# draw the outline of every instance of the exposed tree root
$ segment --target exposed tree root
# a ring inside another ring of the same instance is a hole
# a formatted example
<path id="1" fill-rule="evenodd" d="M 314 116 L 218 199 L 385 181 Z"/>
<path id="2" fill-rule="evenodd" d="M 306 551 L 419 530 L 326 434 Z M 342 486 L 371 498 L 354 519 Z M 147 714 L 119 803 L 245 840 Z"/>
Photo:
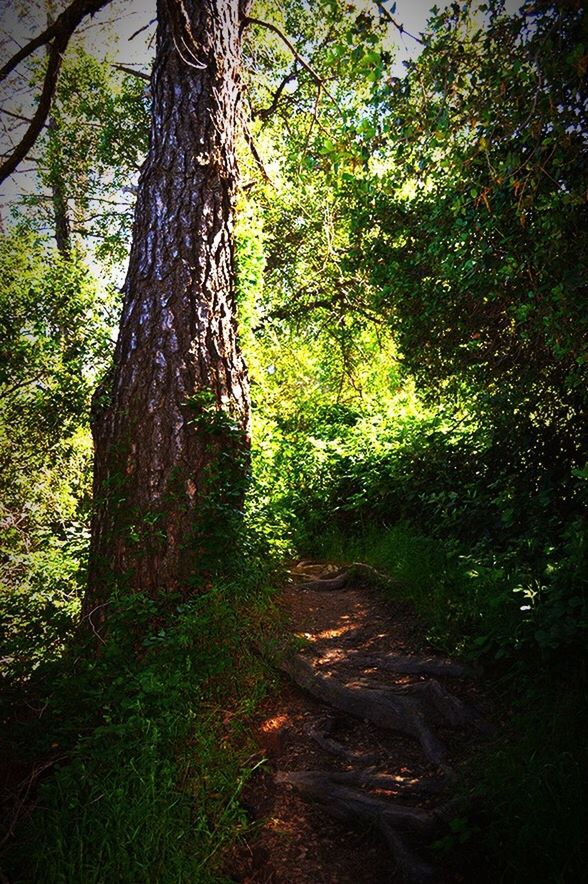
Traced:
<path id="1" fill-rule="evenodd" d="M 464 678 L 471 677 L 471 673 L 465 666 L 449 660 L 429 656 L 421 658 L 400 656 L 392 654 L 371 655 L 351 650 L 347 655 L 354 663 L 362 668 L 372 668 L 384 671 L 390 671 L 399 674 L 441 676 Z"/>
<path id="2" fill-rule="evenodd" d="M 350 686 L 356 687 L 367 690 L 388 691 L 394 696 L 400 697 L 405 696 L 421 702 L 422 711 L 426 714 L 428 718 L 438 723 L 445 723 L 452 727 L 468 726 L 472 725 L 480 730 L 484 730 L 486 726 L 480 713 L 447 690 L 444 686 L 434 679 L 406 684 L 389 686 L 366 677 L 355 680 Z"/>
<path id="3" fill-rule="evenodd" d="M 330 565 L 327 563 L 318 563 L 313 560 L 308 560 L 302 559 L 297 562 L 291 573 L 304 573 L 319 576 L 334 567 L 338 570 L 342 570 L 337 566 Z"/>
<path id="4" fill-rule="evenodd" d="M 336 569 L 329 565 L 312 565 L 302 561 L 291 573 L 294 577 L 310 577 L 311 579 L 301 584 L 307 589 L 311 583 L 313 589 L 338 589 L 343 587 L 352 577 L 369 583 L 388 584 L 393 583 L 392 578 L 369 565 L 357 562 L 352 563 L 347 570 Z M 344 583 L 328 585 L 332 581 L 338 581 L 344 579 Z"/>
<path id="5" fill-rule="evenodd" d="M 349 578 L 348 572 L 344 572 L 333 577 L 319 578 L 318 579 L 306 580 L 298 584 L 301 589 L 316 591 L 331 590 L 339 590 L 345 587 L 348 582 Z"/>
<path id="6" fill-rule="evenodd" d="M 285 772 L 276 772 L 276 782 L 290 784 L 303 794 L 316 799 L 327 808 L 331 808 L 334 816 L 339 815 L 341 819 L 350 810 L 353 817 L 373 821 L 383 813 L 391 825 L 403 831 L 408 831 L 425 836 L 432 835 L 439 823 L 439 819 L 431 812 L 418 807 L 399 805 L 386 798 L 371 795 L 360 788 L 353 788 L 359 779 L 353 773 L 346 782 L 345 774 L 320 771 L 299 771 Z"/>
<path id="7" fill-rule="evenodd" d="M 290 784 L 302 794 L 319 802 L 330 815 L 347 823 L 364 822 L 375 826 L 383 835 L 405 878 L 414 883 L 428 881 L 434 876 L 433 868 L 414 853 L 400 833 L 410 833 L 431 838 L 441 821 L 435 813 L 415 807 L 397 806 L 386 799 L 370 795 L 360 789 L 351 787 L 346 783 L 358 781 L 355 774 L 345 780 L 345 774 L 332 774 L 319 771 L 303 771 L 299 772 L 277 772 L 276 782 Z"/>
<path id="8" fill-rule="evenodd" d="M 349 614 L 340 619 L 345 604 L 344 596 L 310 600 L 311 610 L 337 611 L 342 628 L 328 632 L 329 617 L 323 617 L 322 631 L 314 629 L 318 640 L 300 653 L 292 653 L 280 662 L 280 667 L 301 688 L 330 708 L 318 713 L 305 728 L 307 735 L 327 752 L 343 761 L 345 770 L 325 771 L 320 770 L 278 771 L 275 782 L 289 785 L 303 796 L 316 802 L 330 815 L 348 824 L 360 823 L 374 827 L 382 835 L 405 881 L 422 884 L 434 878 L 433 866 L 419 855 L 419 850 L 441 832 L 444 826 L 463 811 L 462 799 L 447 800 L 454 790 L 456 772 L 444 761 L 445 749 L 437 734 L 439 727 L 485 731 L 490 728 L 479 710 L 453 694 L 438 678 L 471 678 L 473 673 L 461 664 L 435 656 L 404 656 L 392 653 L 379 653 L 374 638 L 385 638 L 368 620 L 371 608 L 352 619 Z M 419 770 L 417 775 L 403 775 L 398 757 L 389 767 L 400 774 L 383 771 L 387 752 L 374 738 L 366 752 L 338 740 L 336 724 L 347 716 L 365 720 L 381 728 L 409 736 L 418 742 L 426 758 L 437 770 L 409 760 L 410 770 Z M 336 565 L 299 564 L 291 574 L 297 581 L 294 587 L 312 590 L 339 590 L 362 578 L 366 583 L 393 584 L 393 579 L 362 563 L 354 563 L 339 572 Z M 430 796 L 438 796 L 439 805 L 430 808 Z M 303 608 L 304 598 L 296 600 Z M 423 796 L 425 807 L 419 806 Z"/>
<path id="9" fill-rule="evenodd" d="M 375 789 L 381 791 L 387 791 L 396 793 L 417 794 L 425 795 L 438 794 L 446 788 L 447 783 L 443 777 L 432 777 L 420 778 L 400 776 L 381 772 L 371 769 L 359 771 L 334 771 L 327 774 L 333 782 L 350 787 Z"/>
<path id="10" fill-rule="evenodd" d="M 382 760 L 380 755 L 360 752 L 349 749 L 331 735 L 335 719 L 330 715 L 326 720 L 309 725 L 305 731 L 321 748 L 333 755 L 342 759 L 350 764 L 361 766 L 359 771 L 347 772 L 340 775 L 354 781 L 354 785 L 367 785 L 373 788 L 388 789 L 397 792 L 426 795 L 440 793 L 455 781 L 455 774 L 451 767 L 444 764 L 439 765 L 442 776 L 430 776 L 418 778 L 404 777 L 374 772 L 373 766 Z"/>
<path id="11" fill-rule="evenodd" d="M 378 570 L 372 566 L 361 562 L 354 562 L 350 564 L 349 569 L 353 577 L 366 581 L 371 584 L 383 586 L 384 585 L 388 586 L 395 583 L 394 579 L 390 575 Z"/>
<path id="12" fill-rule="evenodd" d="M 291 655 L 281 662 L 281 668 L 292 678 L 294 682 L 314 696 L 335 708 L 359 718 L 366 719 L 384 728 L 406 734 L 418 740 L 428 760 L 435 764 L 440 764 L 444 756 L 444 747 L 434 735 L 426 723 L 421 698 L 399 693 L 393 689 L 343 684 L 332 676 L 317 673 L 311 664 L 300 655 Z"/>
<path id="13" fill-rule="evenodd" d="M 382 833 L 404 879 L 412 884 L 424 884 L 432 879 L 435 874 L 434 868 L 423 860 L 405 844 L 403 840 L 385 818 L 379 818 L 378 827 Z"/>
<path id="14" fill-rule="evenodd" d="M 351 763 L 358 763 L 364 766 L 372 765 L 378 760 L 378 756 L 374 754 L 367 754 L 348 749 L 335 739 L 331 735 L 334 723 L 334 719 L 330 717 L 323 722 L 322 728 L 318 722 L 310 725 L 307 729 L 308 735 L 322 748 L 326 751 Z"/>
<path id="15" fill-rule="evenodd" d="M 447 690 L 444 686 L 434 679 L 429 680 L 397 689 L 410 691 L 412 696 L 419 695 L 426 698 L 431 705 L 450 726 L 455 727 L 472 725 L 480 731 L 487 731 L 489 727 L 478 710 L 467 704 Z"/>

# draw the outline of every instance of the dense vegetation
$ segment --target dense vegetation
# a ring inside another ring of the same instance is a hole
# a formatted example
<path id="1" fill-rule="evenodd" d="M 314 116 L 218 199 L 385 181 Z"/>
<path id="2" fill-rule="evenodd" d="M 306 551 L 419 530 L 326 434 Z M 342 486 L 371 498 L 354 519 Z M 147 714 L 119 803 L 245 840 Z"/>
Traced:
<path id="1" fill-rule="evenodd" d="M 529 2 L 510 14 L 502 4 L 457 3 L 431 11 L 420 52 L 401 75 L 392 75 L 394 43 L 388 3 L 379 13 L 334 0 L 309 5 L 293 0 L 280 12 L 257 3 L 256 13 L 280 26 L 306 64 L 271 30 L 249 27 L 245 51 L 252 152 L 243 138 L 237 240 L 240 333 L 252 381 L 253 423 L 252 469 L 238 542 L 225 530 L 235 512 L 210 506 L 204 590 L 190 597 L 111 596 L 108 633 L 96 655 L 91 631 L 78 625 L 86 578 L 91 494 L 90 396 L 108 364 L 117 298 L 113 285 L 128 247 L 129 217 L 121 190 L 133 177 L 147 145 L 149 99 L 144 82 L 96 59 L 80 45 L 70 47 L 57 92 L 52 121 L 37 148 L 41 195 L 13 206 L 14 223 L 0 240 L 2 360 L 0 414 L 2 650 L 10 756 L 7 792 L 13 795 L 5 857 L 7 874 L 20 881 L 219 881 L 222 849 L 248 824 L 238 797 L 252 765 L 244 721 L 273 678 L 258 656 L 280 627 L 269 589 L 286 560 L 299 554 L 370 563 L 396 576 L 398 591 L 416 606 L 438 648 L 478 662 L 489 676 L 507 733 L 475 759 L 468 776 L 485 800 L 480 820 L 472 821 L 468 849 L 490 860 L 494 881 L 580 881 L 584 797 L 588 530 L 585 512 L 587 488 L 586 127 L 587 22 L 581 3 Z M 64 203 L 65 193 L 71 242 L 59 251 L 51 245 Z M 29 792 L 38 796 L 36 809 L 28 816 Z M 215 421 L 205 402 L 200 419 Z"/>

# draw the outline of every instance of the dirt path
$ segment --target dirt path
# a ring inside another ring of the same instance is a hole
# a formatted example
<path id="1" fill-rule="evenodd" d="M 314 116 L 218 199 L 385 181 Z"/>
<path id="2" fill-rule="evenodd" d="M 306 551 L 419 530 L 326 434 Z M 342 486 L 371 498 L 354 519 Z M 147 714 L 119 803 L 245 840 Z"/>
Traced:
<path id="1" fill-rule="evenodd" d="M 407 604 L 384 601 L 381 593 L 366 586 L 359 572 L 333 577 L 331 566 L 300 564 L 280 596 L 296 635 L 303 640 L 301 650 L 283 663 L 287 673 L 281 691 L 268 698 L 255 720 L 255 736 L 268 761 L 249 786 L 243 799 L 251 816 L 260 825 L 257 834 L 231 865 L 230 878 L 247 884 L 375 884 L 406 881 L 470 881 L 459 871 L 444 868 L 428 845 L 448 832 L 447 823 L 461 812 L 452 803 L 456 770 L 486 727 L 475 681 L 457 664 L 434 657 L 425 640 L 422 627 Z"/>

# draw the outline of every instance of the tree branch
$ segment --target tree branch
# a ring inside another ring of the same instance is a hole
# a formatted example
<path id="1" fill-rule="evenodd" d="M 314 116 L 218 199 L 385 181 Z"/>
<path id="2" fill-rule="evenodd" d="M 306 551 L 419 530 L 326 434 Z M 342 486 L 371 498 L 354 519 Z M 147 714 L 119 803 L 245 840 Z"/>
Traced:
<path id="1" fill-rule="evenodd" d="M 273 310 L 258 320 L 257 326 L 262 327 L 271 322 L 278 319 L 291 320 L 296 320 L 308 315 L 309 312 L 320 309 L 331 309 L 337 300 L 336 296 L 329 298 L 318 298 L 300 305 L 292 305 L 285 307 L 280 307 Z"/>
<path id="2" fill-rule="evenodd" d="M 322 89 L 320 83 L 317 87 L 317 91 L 312 119 L 306 135 L 305 142 L 302 152 L 300 162 L 301 163 L 303 158 L 306 156 L 314 126 L 317 121 Z"/>
<path id="3" fill-rule="evenodd" d="M 343 118 L 344 115 L 337 101 L 327 88 L 325 82 L 309 63 L 304 59 L 290 40 L 277 26 L 269 22 L 248 16 L 243 19 L 243 27 L 252 24 L 268 29 L 277 35 L 285 44 L 289 49 L 295 58 L 302 66 L 308 72 L 318 85 L 320 85 L 325 93 L 330 99 Z"/>
<path id="4" fill-rule="evenodd" d="M 65 39 L 65 46 L 80 23 L 88 14 L 92 15 L 108 4 L 111 0 L 74 0 L 57 18 L 51 25 L 21 48 L 0 70 L 0 82 L 6 78 L 16 67 L 22 61 L 28 57 L 37 49 L 49 43 L 55 39 Z"/>
<path id="5" fill-rule="evenodd" d="M 265 180 L 275 189 L 275 185 L 266 170 L 252 135 L 245 120 L 243 120 L 243 128 L 246 140 L 250 149 L 256 164 Z"/>
<path id="6" fill-rule="evenodd" d="M 287 84 L 296 78 L 296 71 L 294 70 L 285 76 L 277 88 L 273 95 L 271 103 L 268 107 L 254 111 L 253 116 L 264 120 L 268 118 L 276 109 L 280 98 Z"/>
<path id="7" fill-rule="evenodd" d="M 114 63 L 110 65 L 115 69 L 127 74 L 150 82 L 150 75 L 140 70 L 136 70 L 126 65 L 118 63 Z"/>
<path id="8" fill-rule="evenodd" d="M 0 108 L 0 114 L 5 114 L 9 116 L 22 122 L 31 123 L 33 119 L 14 112 L 6 108 Z"/>
<path id="9" fill-rule="evenodd" d="M 405 29 L 404 25 L 396 20 L 392 15 L 379 0 L 374 0 L 381 16 L 394 26 L 398 30 L 401 35 L 407 34 L 406 35 L 421 45 L 425 45 L 424 41 L 415 35 Z"/>
<path id="10" fill-rule="evenodd" d="M 157 19 L 153 18 L 145 25 L 135 31 L 128 39 L 129 43 L 131 41 L 141 33 L 148 29 L 149 27 L 157 21 Z"/>
<path id="11" fill-rule="evenodd" d="M 0 167 L 0 184 L 12 173 L 26 156 L 35 143 L 47 119 L 59 72 L 62 62 L 62 57 L 69 40 L 69 34 L 56 37 L 50 47 L 48 63 L 42 90 L 36 111 L 26 132 L 8 158 Z"/>
<path id="12" fill-rule="evenodd" d="M 0 71 L 0 82 L 10 74 L 20 62 L 31 55 L 38 48 L 48 44 L 48 60 L 41 95 L 35 112 L 25 133 L 10 155 L 0 167 L 0 184 L 13 173 L 19 164 L 26 156 L 35 143 L 47 120 L 66 48 L 72 35 L 79 24 L 86 15 L 93 14 L 106 5 L 111 0 L 73 0 L 69 7 L 44 31 L 15 54 Z"/>

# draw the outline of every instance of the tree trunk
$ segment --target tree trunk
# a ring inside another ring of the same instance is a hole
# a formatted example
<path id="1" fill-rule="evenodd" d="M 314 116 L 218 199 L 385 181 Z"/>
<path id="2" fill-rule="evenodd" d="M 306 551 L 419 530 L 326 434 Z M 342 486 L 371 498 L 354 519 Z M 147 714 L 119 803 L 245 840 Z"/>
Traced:
<path id="1" fill-rule="evenodd" d="M 240 513 L 248 467 L 249 417 L 248 379 L 236 334 L 233 238 L 234 196 L 237 178 L 235 143 L 240 97 L 241 25 L 249 0 L 158 0 L 157 50 L 152 79 L 152 123 L 148 156 L 141 174 L 119 336 L 111 373 L 95 396 L 93 409 L 95 513 L 93 523 L 87 612 L 105 600 L 115 585 L 148 592 L 187 590 L 205 578 L 212 559 L 227 555 L 229 529 Z"/>
<path id="2" fill-rule="evenodd" d="M 53 150 L 50 159 L 52 167 L 49 176 L 49 181 L 51 189 L 51 195 L 56 246 L 60 254 L 67 259 L 71 254 L 71 229 L 66 191 L 64 185 L 61 166 L 62 158 Z M 52 115 L 48 120 L 47 127 L 50 141 L 58 139 L 58 124 Z"/>

